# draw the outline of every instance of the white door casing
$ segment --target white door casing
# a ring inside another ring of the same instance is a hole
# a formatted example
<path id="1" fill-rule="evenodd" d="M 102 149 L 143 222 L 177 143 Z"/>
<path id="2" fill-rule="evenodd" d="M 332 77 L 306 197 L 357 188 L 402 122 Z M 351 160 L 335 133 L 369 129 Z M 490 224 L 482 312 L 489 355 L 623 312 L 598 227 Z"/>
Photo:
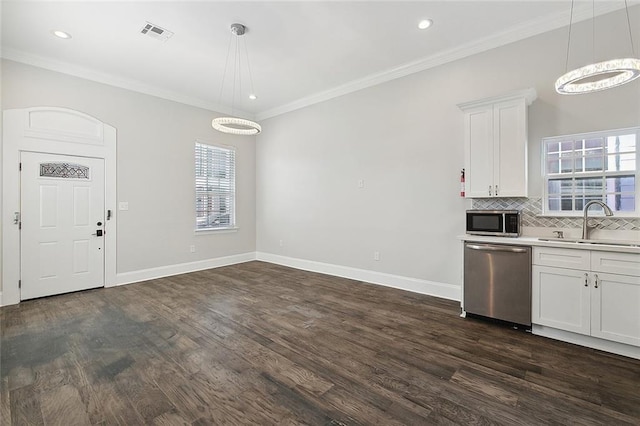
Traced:
<path id="1" fill-rule="evenodd" d="M 104 286 L 104 246 L 103 242 L 104 210 L 104 159 L 99 159 L 27 152 L 21 152 L 21 282 L 21 300 L 99 287 Z"/>
<path id="2" fill-rule="evenodd" d="M 22 214 L 20 203 L 20 176 L 19 165 L 22 154 L 29 152 L 34 152 L 103 159 L 104 163 L 105 188 L 103 214 L 110 209 L 112 215 L 108 221 L 105 215 L 103 228 L 104 276 L 105 287 L 116 285 L 116 233 L 117 229 L 116 202 L 116 129 L 86 114 L 65 108 L 43 107 L 33 108 L 4 110 L 3 114 L 2 183 L 2 289 L 0 295 L 0 306 L 19 303 L 20 299 L 19 280 L 21 280 L 20 260 L 20 234 L 19 223 L 14 223 L 17 214 Z"/>

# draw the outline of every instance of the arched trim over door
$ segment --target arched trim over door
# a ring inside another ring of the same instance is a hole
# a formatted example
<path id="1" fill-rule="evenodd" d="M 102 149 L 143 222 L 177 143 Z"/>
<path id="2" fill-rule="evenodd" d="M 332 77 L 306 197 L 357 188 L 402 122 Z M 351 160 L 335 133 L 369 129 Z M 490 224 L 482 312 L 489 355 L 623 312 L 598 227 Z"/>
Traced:
<path id="1" fill-rule="evenodd" d="M 3 139 L 2 160 L 3 164 L 2 185 L 2 287 L 0 295 L 0 305 L 17 304 L 20 300 L 20 232 L 19 225 L 20 205 L 20 174 L 19 165 L 22 152 L 34 152 L 98 158 L 104 159 L 105 171 L 105 210 L 111 210 L 110 219 L 105 222 L 105 286 L 115 285 L 116 281 L 116 144 L 116 129 L 89 115 L 69 109 L 52 107 L 35 107 L 33 108 L 5 110 L 3 114 Z"/>

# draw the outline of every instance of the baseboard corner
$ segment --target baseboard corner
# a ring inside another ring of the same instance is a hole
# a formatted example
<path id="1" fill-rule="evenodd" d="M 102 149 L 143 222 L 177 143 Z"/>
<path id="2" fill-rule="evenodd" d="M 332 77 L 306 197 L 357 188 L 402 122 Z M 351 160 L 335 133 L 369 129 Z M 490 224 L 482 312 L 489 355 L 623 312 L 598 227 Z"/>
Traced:
<path id="1" fill-rule="evenodd" d="M 461 288 L 456 285 L 431 281 L 367 270 L 291 257 L 283 256 L 275 254 L 263 252 L 256 252 L 256 260 L 277 264 L 303 270 L 321 273 L 394 288 L 446 299 L 457 301 L 461 301 Z"/>

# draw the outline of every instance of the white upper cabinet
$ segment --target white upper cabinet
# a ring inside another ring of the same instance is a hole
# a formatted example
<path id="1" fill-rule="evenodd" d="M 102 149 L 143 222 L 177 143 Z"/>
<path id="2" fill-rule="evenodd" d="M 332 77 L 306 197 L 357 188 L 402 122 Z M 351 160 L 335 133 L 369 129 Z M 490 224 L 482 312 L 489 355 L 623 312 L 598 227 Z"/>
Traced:
<path id="1" fill-rule="evenodd" d="M 457 105 L 465 114 L 464 122 L 465 128 L 465 165 L 466 197 L 471 198 L 506 197 L 526 197 L 528 188 L 527 181 L 527 108 L 536 98 L 535 89 L 529 89 L 502 96 L 489 98 Z"/>

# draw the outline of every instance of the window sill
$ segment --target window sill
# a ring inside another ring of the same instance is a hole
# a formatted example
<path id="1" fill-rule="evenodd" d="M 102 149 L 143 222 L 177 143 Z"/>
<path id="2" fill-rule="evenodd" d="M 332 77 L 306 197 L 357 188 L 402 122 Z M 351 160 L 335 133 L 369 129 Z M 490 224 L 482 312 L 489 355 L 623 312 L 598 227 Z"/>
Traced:
<path id="1" fill-rule="evenodd" d="M 236 232 L 241 228 L 237 227 L 228 227 L 226 228 L 220 228 L 202 229 L 198 229 L 194 230 L 194 235 L 208 235 L 212 234 L 229 233 L 234 233 Z"/>

